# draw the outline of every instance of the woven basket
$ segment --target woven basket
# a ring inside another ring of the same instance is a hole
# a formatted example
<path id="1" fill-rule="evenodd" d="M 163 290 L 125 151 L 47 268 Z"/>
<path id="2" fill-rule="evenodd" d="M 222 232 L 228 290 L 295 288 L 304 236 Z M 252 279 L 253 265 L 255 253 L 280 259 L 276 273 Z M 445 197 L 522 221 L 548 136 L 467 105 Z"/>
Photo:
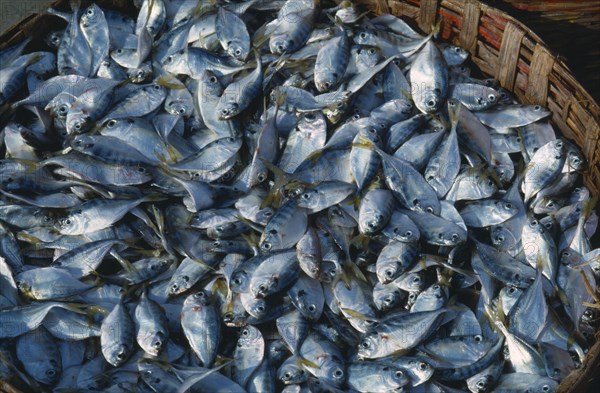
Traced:
<path id="1" fill-rule="evenodd" d="M 354 0 L 376 14 L 392 14 L 414 22 L 425 32 L 430 32 L 433 25 L 441 18 L 441 39 L 451 42 L 468 50 L 475 65 L 484 73 L 497 79 L 502 87 L 514 93 L 521 103 L 542 105 L 552 111 L 551 121 L 566 138 L 570 139 L 580 147 L 588 161 L 588 170 L 584 177 L 584 182 L 593 195 L 600 195 L 600 107 L 574 77 L 563 61 L 558 58 L 532 30 L 506 13 L 475 0 L 405 0 Z M 575 370 L 564 379 L 558 389 L 559 393 L 575 393 L 593 391 L 590 380 L 600 375 L 600 339 L 590 349 L 583 366 Z"/>
<path id="2" fill-rule="evenodd" d="M 507 14 L 475 0 L 405 0 L 354 0 L 355 3 L 377 14 L 388 13 L 404 17 L 428 33 L 438 19 L 442 18 L 441 38 L 469 50 L 472 59 L 482 72 L 497 79 L 502 87 L 514 93 L 522 103 L 543 105 L 552 111 L 552 123 L 563 135 L 581 147 L 589 163 L 588 171 L 584 176 L 584 182 L 594 195 L 600 195 L 600 147 L 599 143 L 600 125 L 600 109 L 598 105 L 574 77 L 566 65 L 552 53 L 537 35 L 523 24 Z M 55 26 L 57 19 L 46 15 L 31 15 L 0 35 L 0 50 L 29 36 L 35 40 L 42 37 Z M 572 372 L 560 385 L 559 392 L 584 392 L 591 387 L 589 381 L 597 375 L 600 362 L 600 339 L 591 349 L 582 367 Z M 132 0 L 96 0 L 99 5 L 121 10 L 135 16 Z M 52 4 L 56 9 L 69 10 L 68 0 L 57 0 Z"/>

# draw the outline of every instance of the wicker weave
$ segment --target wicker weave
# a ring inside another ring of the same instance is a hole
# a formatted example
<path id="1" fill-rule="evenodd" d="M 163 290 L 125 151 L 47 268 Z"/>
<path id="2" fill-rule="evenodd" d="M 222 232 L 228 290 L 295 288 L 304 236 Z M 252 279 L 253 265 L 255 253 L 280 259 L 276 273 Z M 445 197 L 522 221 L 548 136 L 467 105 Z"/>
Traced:
<path id="1" fill-rule="evenodd" d="M 425 32 L 429 32 L 438 19 L 442 18 L 441 38 L 461 46 L 470 51 L 473 62 L 485 73 L 497 79 L 501 86 L 513 92 L 521 102 L 545 106 L 552 111 L 552 122 L 566 138 L 570 139 L 581 147 L 589 163 L 589 168 L 584 177 L 584 182 L 594 195 L 599 195 L 600 187 L 600 107 L 577 81 L 564 63 L 554 55 L 536 34 L 520 22 L 503 12 L 474 0 L 427 0 L 423 1 L 409 0 L 405 1 L 391 0 L 355 0 L 356 3 L 376 14 L 390 13 L 412 21 Z M 51 24 L 57 22 L 54 17 L 32 15 L 2 34 L 0 38 L 0 49 L 28 37 L 40 38 L 50 30 Z M 600 339 L 591 349 L 584 365 L 570 374 L 560 386 L 559 392 L 585 392 L 588 381 L 597 371 L 600 358 Z M 133 11 L 131 0 L 97 0 L 98 4 L 117 9 Z M 58 0 L 54 3 L 57 8 L 68 10 L 68 0 Z"/>

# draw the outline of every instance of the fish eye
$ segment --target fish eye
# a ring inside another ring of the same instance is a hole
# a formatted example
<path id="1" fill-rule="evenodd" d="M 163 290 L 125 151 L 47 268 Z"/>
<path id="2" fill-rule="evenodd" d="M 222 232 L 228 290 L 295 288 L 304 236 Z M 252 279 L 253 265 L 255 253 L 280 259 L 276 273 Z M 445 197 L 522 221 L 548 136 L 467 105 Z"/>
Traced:
<path id="1" fill-rule="evenodd" d="M 334 373 L 334 376 L 340 378 L 338 377 L 342 377 L 344 373 L 343 372 L 341 369 L 336 369 Z"/>
<path id="2" fill-rule="evenodd" d="M 426 212 L 433 214 L 434 212 L 434 211 L 433 207 L 429 206 L 426 208 Z"/>
<path id="3" fill-rule="evenodd" d="M 249 333 L 248 329 L 244 329 L 242 332 L 243 337 L 244 336 L 248 336 L 249 334 Z"/>
<path id="4" fill-rule="evenodd" d="M 205 297 L 205 293 L 203 291 L 200 291 L 196 292 L 193 296 L 196 298 L 203 298 Z"/>
<path id="5" fill-rule="evenodd" d="M 418 366 L 420 370 L 426 370 L 427 368 L 427 364 L 423 362 L 420 362 Z"/>
<path id="6" fill-rule="evenodd" d="M 375 52 L 375 49 L 372 48 L 368 50 L 368 53 L 371 54 L 375 54 L 376 50 Z"/>
<path id="7" fill-rule="evenodd" d="M 58 112 L 61 114 L 66 114 L 68 111 L 68 107 L 65 105 L 63 105 L 59 107 Z"/>
<path id="8" fill-rule="evenodd" d="M 474 338 L 476 342 L 481 342 L 482 340 L 482 336 L 480 335 L 476 335 Z"/>
<path id="9" fill-rule="evenodd" d="M 123 53 L 123 49 L 117 49 L 116 52 L 118 54 L 122 54 Z"/>
<path id="10" fill-rule="evenodd" d="M 54 369 L 50 369 L 46 371 L 46 374 L 47 376 L 52 378 L 56 375 L 56 371 Z"/>
<path id="11" fill-rule="evenodd" d="M 69 225 L 72 224 L 72 220 L 70 219 L 66 219 L 65 222 L 65 224 Z"/>
<path id="12" fill-rule="evenodd" d="M 78 122 L 78 123 L 75 124 L 74 127 L 76 130 L 80 130 L 82 128 L 82 124 Z"/>
<path id="13" fill-rule="evenodd" d="M 367 33 L 365 32 L 361 32 L 359 35 L 361 39 L 366 39 L 367 37 Z"/>
<path id="14" fill-rule="evenodd" d="M 494 102 L 496 100 L 496 96 L 494 94 L 490 94 L 489 96 L 488 94 L 488 100 L 492 102 Z"/>
<path id="15" fill-rule="evenodd" d="M 92 16 L 94 15 L 94 11 L 92 9 L 88 9 L 86 13 L 88 16 Z"/>
<path id="16" fill-rule="evenodd" d="M 117 122 L 117 121 L 113 119 L 114 120 L 109 120 L 106 125 L 107 125 L 108 128 L 112 128 L 116 126 Z"/>
<path id="17" fill-rule="evenodd" d="M 268 250 L 272 248 L 272 247 L 271 243 L 267 242 L 265 242 L 264 244 L 263 242 L 262 248 L 266 250 Z"/>
<path id="18" fill-rule="evenodd" d="M 140 166 L 141 167 L 137 167 L 137 171 L 140 173 L 145 173 L 146 171 L 146 169 L 145 168 Z"/>
<path id="19" fill-rule="evenodd" d="M 457 54 L 458 53 L 461 51 L 461 48 L 457 47 L 455 47 L 454 50 Z"/>
<path id="20" fill-rule="evenodd" d="M 116 359 L 123 360 L 125 356 L 125 353 L 122 351 L 118 352 L 120 353 L 117 353 L 116 357 L 118 358 Z"/>
<path id="21" fill-rule="evenodd" d="M 542 387 L 542 391 L 545 392 L 551 391 L 550 390 L 550 389 L 549 385 L 543 385 Z"/>
<path id="22" fill-rule="evenodd" d="M 536 111 L 537 111 L 541 110 L 541 106 L 540 105 L 536 105 L 532 108 Z"/>
<path id="23" fill-rule="evenodd" d="M 513 206 L 511 203 L 506 203 L 506 208 L 511 209 Z"/>
<path id="24" fill-rule="evenodd" d="M 262 305 L 258 305 L 257 308 L 257 309 L 259 312 L 263 312 L 265 309 L 266 308 Z"/>
<path id="25" fill-rule="evenodd" d="M 331 83 L 327 81 L 328 82 L 324 82 L 324 87 L 328 89 L 331 87 Z"/>
<path id="26" fill-rule="evenodd" d="M 510 287 L 508 290 L 509 295 L 510 294 L 514 294 L 516 290 L 514 287 Z"/>
<path id="27" fill-rule="evenodd" d="M 235 55 L 238 56 L 242 55 L 241 54 L 241 50 L 240 49 L 236 49 L 235 51 Z"/>
<path id="28" fill-rule="evenodd" d="M 388 277 L 392 277 L 394 275 L 394 271 L 392 270 L 387 270 L 386 269 L 385 274 Z"/>
<path id="29" fill-rule="evenodd" d="M 302 196 L 303 199 L 308 199 L 310 198 L 310 194 L 306 193 L 305 192 Z"/>
<path id="30" fill-rule="evenodd" d="M 307 308 L 309 312 L 314 312 L 316 310 L 316 306 L 314 304 L 310 304 Z"/>
<path id="31" fill-rule="evenodd" d="M 402 378 L 404 375 L 404 373 L 400 370 L 399 370 L 395 372 L 395 376 L 398 378 Z"/>
<path id="32" fill-rule="evenodd" d="M 156 84 L 152 86 L 154 87 L 153 88 L 156 90 L 160 90 L 161 88 L 161 86 Z"/>
<path id="33" fill-rule="evenodd" d="M 367 349 L 365 348 L 369 348 L 370 345 L 369 341 L 365 340 L 361 342 L 361 347 Z"/>
<path id="34" fill-rule="evenodd" d="M 264 216 L 267 217 L 273 216 L 271 215 L 274 214 L 270 211 L 266 211 L 265 213 L 264 211 Z"/>
<path id="35" fill-rule="evenodd" d="M 430 108 L 435 106 L 436 104 L 437 103 L 433 100 L 429 100 L 426 104 L 426 106 L 430 107 Z"/>

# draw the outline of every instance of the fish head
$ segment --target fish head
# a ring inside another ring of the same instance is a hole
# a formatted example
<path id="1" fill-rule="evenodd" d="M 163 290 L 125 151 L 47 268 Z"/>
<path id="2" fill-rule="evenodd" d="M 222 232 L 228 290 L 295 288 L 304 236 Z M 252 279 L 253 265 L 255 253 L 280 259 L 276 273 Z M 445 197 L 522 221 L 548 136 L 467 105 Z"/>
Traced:
<path id="1" fill-rule="evenodd" d="M 362 232 L 366 234 L 372 234 L 376 233 L 384 227 L 385 223 L 385 217 L 380 214 L 373 214 L 366 217 L 359 216 L 359 226 Z"/>
<path id="2" fill-rule="evenodd" d="M 564 156 L 565 144 L 563 140 L 559 138 L 552 142 L 551 143 L 552 151 L 555 159 L 560 159 Z"/>
<path id="3" fill-rule="evenodd" d="M 284 33 L 285 34 L 273 34 L 270 39 L 269 43 L 269 47 L 272 54 L 278 54 L 280 55 L 286 52 L 292 52 L 296 45 L 296 42 L 289 35 Z"/>
<path id="4" fill-rule="evenodd" d="M 374 46 L 369 46 L 353 45 L 351 52 L 357 61 L 361 63 L 367 67 L 372 67 L 376 65 L 381 57 L 381 51 L 378 47 Z"/>
<path id="5" fill-rule="evenodd" d="M 234 101 L 220 101 L 216 108 L 218 118 L 221 120 L 227 120 L 232 118 L 240 113 L 240 108 L 238 103 Z"/>
<path id="6" fill-rule="evenodd" d="M 173 115 L 177 115 L 188 116 L 191 114 L 192 110 L 189 106 L 187 101 L 182 99 L 174 99 L 172 100 L 167 100 L 165 103 L 165 110 L 169 113 Z"/>
<path id="7" fill-rule="evenodd" d="M 128 344 L 124 343 L 114 342 L 110 342 L 110 343 L 102 345 L 102 351 L 107 362 L 114 366 L 114 367 L 118 367 L 124 363 L 128 358 L 132 350 L 132 349 Z"/>
<path id="8" fill-rule="evenodd" d="M 184 307 L 188 307 L 193 308 L 198 307 L 202 308 L 205 306 L 211 305 L 211 298 L 208 292 L 204 290 L 199 290 L 187 297 L 184 302 Z"/>
<path id="9" fill-rule="evenodd" d="M 181 74 L 188 73 L 189 69 L 187 62 L 187 55 L 184 49 L 179 51 L 175 52 L 166 57 L 162 64 L 164 70 L 172 74 Z"/>
<path id="10" fill-rule="evenodd" d="M 469 56 L 469 52 L 461 47 L 453 45 L 449 45 L 444 49 L 443 53 L 444 57 L 449 65 L 455 65 L 461 64 L 466 61 Z"/>
<path id="11" fill-rule="evenodd" d="M 167 289 L 167 296 L 175 296 L 187 290 L 191 287 L 190 282 L 189 276 L 185 274 L 178 274 L 173 276 Z"/>
<path id="12" fill-rule="evenodd" d="M 418 358 L 414 358 L 409 361 L 408 365 L 413 374 L 417 377 L 419 382 L 413 385 L 416 386 L 430 379 L 433 375 L 435 370 L 432 365 Z"/>
<path id="13" fill-rule="evenodd" d="M 377 354 L 379 350 L 379 335 L 375 332 L 371 332 L 364 337 L 360 342 L 358 346 L 358 351 L 357 356 L 361 359 L 367 359 L 374 358 Z"/>
<path id="14" fill-rule="evenodd" d="M 248 296 L 243 294 L 242 299 L 243 305 L 246 311 L 255 318 L 259 319 L 259 320 L 264 318 L 268 315 L 269 309 L 267 302 L 264 298 L 253 298 L 252 295 Z M 248 299 L 244 299 L 245 296 Z"/>
<path id="15" fill-rule="evenodd" d="M 246 43 L 239 41 L 230 42 L 226 52 L 232 57 L 239 61 L 245 61 L 248 56 L 250 51 L 250 47 Z"/>
<path id="16" fill-rule="evenodd" d="M 280 244 L 280 240 L 279 233 L 276 229 L 272 229 L 268 232 L 262 234 L 259 246 L 259 248 L 262 253 L 268 253 L 272 250 L 276 250 L 281 249 Z"/>
<path id="17" fill-rule="evenodd" d="M 44 359 L 34 363 L 27 371 L 33 376 L 35 380 L 48 385 L 52 385 L 56 383 L 61 375 L 62 368 L 60 364 L 59 365 L 55 359 Z"/>
<path id="18" fill-rule="evenodd" d="M 306 372 L 303 367 L 298 364 L 294 361 L 285 361 L 277 371 L 277 376 L 280 381 L 287 385 L 292 384 L 299 384 L 304 382 L 307 380 L 308 376 Z"/>
<path id="19" fill-rule="evenodd" d="M 392 262 L 383 264 L 379 264 L 376 268 L 376 272 L 379 282 L 385 284 L 389 283 L 398 277 L 402 272 L 399 268 L 398 264 L 394 261 Z"/>
<path id="20" fill-rule="evenodd" d="M 159 83 L 153 83 L 143 88 L 146 93 L 148 99 L 153 102 L 161 102 L 165 99 L 167 92 L 167 88 Z"/>
<path id="21" fill-rule="evenodd" d="M 329 382 L 336 387 L 340 387 L 345 382 L 346 378 L 346 373 L 343 366 L 343 363 L 337 359 L 328 360 L 321 367 L 327 369 L 324 379 Z"/>
<path id="22" fill-rule="evenodd" d="M 543 233 L 545 227 L 541 224 L 539 220 L 532 216 L 529 216 L 527 220 L 527 224 L 526 224 L 531 231 L 537 233 Z"/>
<path id="23" fill-rule="evenodd" d="M 166 346 L 168 339 L 165 333 L 159 331 L 154 334 L 143 337 L 138 337 L 138 342 L 144 351 L 149 354 L 153 356 L 159 356 L 162 351 Z"/>
<path id="24" fill-rule="evenodd" d="M 80 19 L 80 24 L 83 29 L 93 28 L 93 27 L 98 25 L 102 20 L 104 16 L 102 10 L 96 4 L 92 4 L 84 11 Z"/>
<path id="25" fill-rule="evenodd" d="M 377 308 L 381 311 L 388 311 L 398 306 L 400 303 L 402 297 L 401 293 L 399 289 L 395 288 L 395 289 L 391 291 L 385 290 L 373 290 L 373 300 Z M 381 285 L 377 283 L 376 288 Z"/>
<path id="26" fill-rule="evenodd" d="M 73 209 L 67 216 L 59 220 L 57 224 L 58 230 L 61 234 L 68 235 L 72 235 L 81 234 L 85 232 L 84 220 L 83 218 L 81 209 Z"/>
<path id="27" fill-rule="evenodd" d="M 326 92 L 330 90 L 336 86 L 338 82 L 340 77 L 343 76 L 338 73 L 332 69 L 327 69 L 320 72 L 315 72 L 314 77 L 315 81 L 315 85 L 318 91 L 322 93 Z"/>
<path id="28" fill-rule="evenodd" d="M 586 166 L 586 162 L 585 158 L 578 149 L 569 149 L 567 156 L 567 164 L 569 169 L 573 171 L 579 171 L 583 170 Z"/>
<path id="29" fill-rule="evenodd" d="M 437 241 L 439 245 L 454 246 L 463 243 L 467 240 L 467 235 L 466 231 L 462 228 L 456 225 L 452 225 L 449 227 L 441 228 L 437 233 Z"/>
<path id="30" fill-rule="evenodd" d="M 208 101 L 206 99 L 210 97 L 219 97 L 222 93 L 223 89 L 221 84 L 217 76 L 212 72 L 208 70 L 204 70 L 199 78 L 200 84 L 198 88 L 198 93 L 200 97 L 200 101 L 204 102 Z"/>
<path id="31" fill-rule="evenodd" d="M 520 239 L 516 239 L 512 232 L 506 227 L 501 224 L 500 225 L 494 226 L 490 232 L 492 242 L 496 248 L 497 248 L 501 251 L 505 251 L 514 248 Z"/>
<path id="32" fill-rule="evenodd" d="M 250 283 L 250 290 L 254 297 L 259 299 L 265 297 L 272 292 L 277 282 L 278 278 L 273 276 L 267 277 L 253 277 Z"/>
<path id="33" fill-rule="evenodd" d="M 44 37 L 44 40 L 48 46 L 54 49 L 58 49 L 62 41 L 62 38 L 64 33 L 62 31 L 58 30 L 59 31 L 55 30 L 50 32 Z"/>
<path id="34" fill-rule="evenodd" d="M 511 216 L 511 217 L 515 215 L 519 212 L 519 208 L 512 203 L 508 201 L 498 200 L 497 202 L 506 214 Z"/>
<path id="35" fill-rule="evenodd" d="M 472 379 L 467 379 L 468 388 L 471 392 L 476 393 L 483 393 L 488 392 L 492 385 L 493 385 L 493 381 L 490 375 L 484 374 Z"/>
<path id="36" fill-rule="evenodd" d="M 441 99 L 441 90 L 438 88 L 431 90 L 427 90 L 421 95 L 419 109 L 427 113 L 433 113 L 438 111 L 442 107 L 444 100 Z"/>
<path id="37" fill-rule="evenodd" d="M 368 29 L 359 29 L 354 36 L 353 39 L 356 44 L 363 45 L 367 45 L 377 47 L 378 41 L 376 36 L 374 32 Z"/>
<path id="38" fill-rule="evenodd" d="M 69 134 L 80 134 L 86 131 L 90 127 L 91 123 L 91 118 L 86 110 L 80 108 L 76 109 L 72 106 L 69 110 L 66 119 L 66 124 L 67 130 Z"/>

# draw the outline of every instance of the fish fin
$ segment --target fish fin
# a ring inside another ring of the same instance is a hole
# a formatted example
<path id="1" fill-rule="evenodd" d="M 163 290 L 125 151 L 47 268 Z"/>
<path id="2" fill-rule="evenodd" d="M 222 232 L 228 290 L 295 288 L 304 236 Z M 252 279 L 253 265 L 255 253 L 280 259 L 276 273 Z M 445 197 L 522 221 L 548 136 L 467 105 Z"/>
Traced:
<path id="1" fill-rule="evenodd" d="M 431 27 L 431 35 L 434 37 L 438 35 L 441 31 L 442 21 L 443 23 L 443 19 L 441 16 Z"/>
<path id="2" fill-rule="evenodd" d="M 366 315 L 355 310 L 348 308 L 341 308 L 342 311 L 347 314 L 351 317 L 357 319 L 365 321 L 371 321 L 374 319 L 373 318 Z"/>
<path id="3" fill-rule="evenodd" d="M 171 81 L 175 79 L 172 75 L 164 74 L 159 77 L 153 82 L 163 87 L 173 90 L 180 90 L 185 89 L 185 85 L 184 85 L 180 83 L 175 83 Z"/>
<path id="4" fill-rule="evenodd" d="M 462 107 L 457 100 L 452 99 L 448 101 L 448 107 L 449 119 L 451 123 L 451 127 L 455 130 L 458 123 L 458 121 L 459 115 L 462 108 Z"/>
<path id="5" fill-rule="evenodd" d="M 368 236 L 364 234 L 360 234 L 350 239 L 350 244 L 355 246 L 356 247 L 366 251 L 368 249 L 369 241 L 370 240 Z"/>
<path id="6" fill-rule="evenodd" d="M 119 263 L 123 268 L 126 272 L 130 273 L 135 272 L 137 271 L 133 265 L 128 261 L 124 258 L 119 255 L 114 249 L 110 253 Z"/>
<path id="7" fill-rule="evenodd" d="M 343 265 L 344 266 L 348 268 L 354 276 L 355 277 L 364 282 L 368 282 L 367 278 L 365 276 L 358 266 L 348 259 L 347 258 Z M 346 273 L 346 269 L 343 269 L 342 274 Z"/>
<path id="8" fill-rule="evenodd" d="M 302 366 L 316 369 L 320 369 L 321 367 L 305 358 L 301 356 L 300 355 L 298 361 Z"/>

